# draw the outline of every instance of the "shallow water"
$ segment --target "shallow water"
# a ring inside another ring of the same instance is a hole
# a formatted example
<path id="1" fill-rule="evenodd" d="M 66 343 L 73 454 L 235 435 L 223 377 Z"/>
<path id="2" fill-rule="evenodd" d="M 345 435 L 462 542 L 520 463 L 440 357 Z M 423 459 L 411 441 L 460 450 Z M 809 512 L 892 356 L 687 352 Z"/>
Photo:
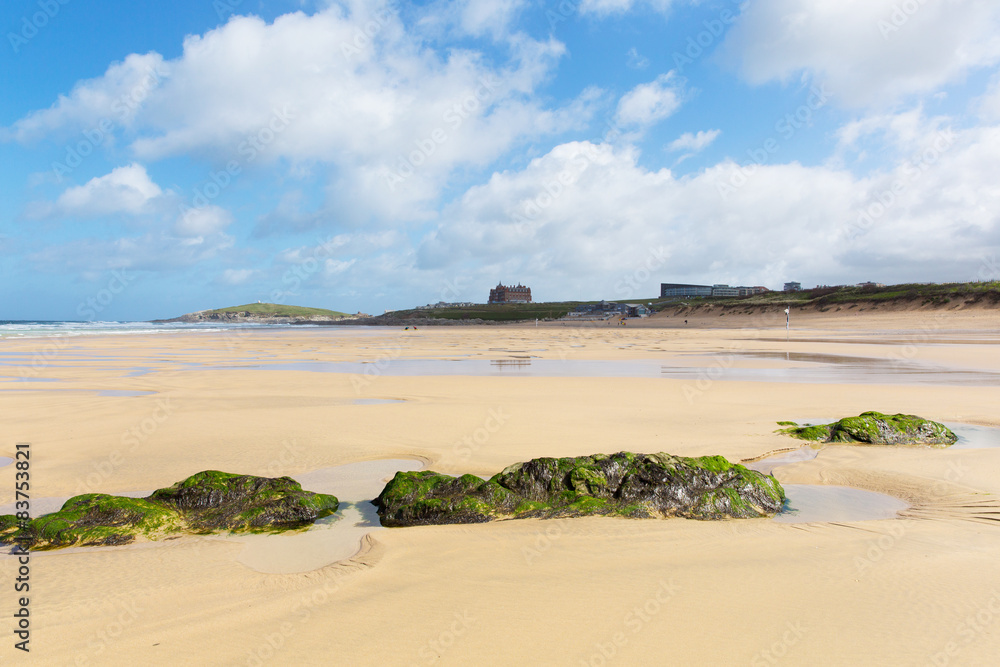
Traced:
<path id="1" fill-rule="evenodd" d="M 786 510 L 774 517 L 773 521 L 785 523 L 845 522 L 890 519 L 898 518 L 898 513 L 910 506 L 900 499 L 887 495 L 849 487 L 826 485 L 805 485 L 788 484 L 782 485 L 786 494 Z"/>
<path id="2" fill-rule="evenodd" d="M 950 422 L 941 422 L 952 430 L 960 439 L 948 449 L 976 449 L 1000 447 L 1000 428 Z"/>
<path id="3" fill-rule="evenodd" d="M 945 449 L 976 449 L 1000 447 L 1000 428 L 963 423 L 942 421 L 941 423 L 953 431 L 958 437 L 958 441 Z M 808 426 L 834 423 L 839 419 L 828 419 L 793 420 L 800 426 Z M 821 448 L 826 445 L 818 443 L 814 446 Z M 773 460 L 769 458 L 756 463 Z M 810 444 L 803 446 L 809 448 Z"/>
<path id="4" fill-rule="evenodd" d="M 904 501 L 888 495 L 839 486 L 783 484 L 788 500 L 785 511 L 775 517 L 775 521 L 786 523 L 799 523 L 873 520 L 895 518 L 898 512 L 909 507 Z M 959 436 L 959 440 L 950 449 L 974 449 L 1000 447 L 1000 429 L 982 426 L 950 422 L 942 422 Z M 813 446 L 805 445 L 797 449 L 779 454 L 746 464 L 748 468 L 771 475 L 780 466 L 814 459 L 825 445 Z M 801 425 L 832 423 L 837 420 L 814 420 L 797 421 Z"/>
<path id="5" fill-rule="evenodd" d="M 790 451 L 784 452 L 752 462 L 745 464 L 745 467 L 769 475 L 777 468 L 784 465 L 797 462 L 812 460 L 818 455 L 819 449 L 814 448 L 807 445 Z"/>
<path id="6" fill-rule="evenodd" d="M 245 369 L 397 376 L 490 376 L 557 377 L 656 377 L 693 380 L 803 383 L 886 384 L 966 386 L 1000 386 L 1000 373 L 873 358 L 762 352 L 758 353 L 728 353 L 724 355 L 695 355 L 672 359 L 670 365 L 659 359 L 609 361 L 603 360 L 514 358 L 498 359 L 398 359 L 376 362 L 321 362 L 313 361 L 212 367 L 221 370 Z M 748 358 L 775 361 L 777 366 L 765 368 L 735 367 L 735 354 Z M 707 365 L 695 365 L 702 358 Z"/>
<path id="7" fill-rule="evenodd" d="M 336 495 L 341 504 L 337 513 L 319 520 L 306 529 L 270 534 L 223 534 L 204 536 L 197 539 L 238 543 L 244 545 L 237 558 L 244 565 L 262 573 L 291 573 L 311 571 L 351 557 L 360 549 L 362 539 L 370 532 L 382 530 L 375 507 L 371 502 L 382 490 L 387 480 L 398 471 L 420 470 L 424 465 L 419 461 L 406 459 L 385 459 L 341 465 L 292 476 L 305 490 Z M 69 497 L 57 498 L 32 498 L 30 516 L 35 517 L 58 511 Z M 47 555 L 91 550 L 96 547 L 80 547 L 39 553 Z M 146 497 L 153 491 L 138 491 L 115 494 L 130 497 Z M 0 515 L 14 512 L 14 502 L 0 507 Z M 108 548 L 148 548 L 147 542 L 142 544 Z"/>

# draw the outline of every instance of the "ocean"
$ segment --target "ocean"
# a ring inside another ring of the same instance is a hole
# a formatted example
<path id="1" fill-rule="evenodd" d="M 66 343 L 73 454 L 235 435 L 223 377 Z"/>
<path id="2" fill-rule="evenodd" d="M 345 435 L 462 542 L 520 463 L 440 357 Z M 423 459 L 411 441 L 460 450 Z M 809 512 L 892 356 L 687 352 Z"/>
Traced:
<path id="1" fill-rule="evenodd" d="M 283 327 L 289 325 L 249 323 L 168 323 L 103 321 L 99 322 L 83 321 L 36 321 L 0 320 L 0 339 L 9 338 L 37 338 L 71 336 L 148 334 L 171 333 L 187 331 L 218 332 L 236 329 L 272 327 Z"/>

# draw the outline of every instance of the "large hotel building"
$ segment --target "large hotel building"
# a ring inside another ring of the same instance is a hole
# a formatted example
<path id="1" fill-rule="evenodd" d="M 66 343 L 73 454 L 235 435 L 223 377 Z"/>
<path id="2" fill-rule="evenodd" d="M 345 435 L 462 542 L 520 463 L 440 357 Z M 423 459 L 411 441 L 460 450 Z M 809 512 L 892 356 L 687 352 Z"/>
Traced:
<path id="1" fill-rule="evenodd" d="M 497 287 L 490 290 L 489 304 L 506 303 L 529 303 L 532 301 L 531 294 L 531 289 L 522 285 L 512 286 L 505 286 L 501 283 Z"/>

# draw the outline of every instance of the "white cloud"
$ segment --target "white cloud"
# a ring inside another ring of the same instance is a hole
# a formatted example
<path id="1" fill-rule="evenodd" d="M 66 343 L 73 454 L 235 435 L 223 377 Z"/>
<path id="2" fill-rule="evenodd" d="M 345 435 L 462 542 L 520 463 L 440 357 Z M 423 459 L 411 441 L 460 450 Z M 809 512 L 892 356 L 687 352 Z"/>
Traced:
<path id="1" fill-rule="evenodd" d="M 986 93 L 975 102 L 976 112 L 985 120 L 992 122 L 1000 121 L 1000 75 L 994 76 Z"/>
<path id="2" fill-rule="evenodd" d="M 689 132 L 682 135 L 668 146 L 668 150 L 673 151 L 684 151 L 699 152 L 714 142 L 717 137 L 721 134 L 721 130 L 717 130 L 699 131 L 695 134 Z"/>
<path id="3" fill-rule="evenodd" d="M 185 238 L 162 232 L 149 232 L 138 236 L 124 237 L 108 240 L 92 238 L 51 245 L 29 257 L 35 263 L 52 271 L 56 269 L 84 273 L 126 268 L 145 271 L 173 271 L 215 259 L 234 246 L 234 238 L 225 234 L 216 234 L 209 237 Z"/>
<path id="4" fill-rule="evenodd" d="M 424 218 L 454 169 L 484 167 L 522 141 L 584 126 L 593 110 L 583 100 L 553 109 L 533 95 L 550 78 L 566 47 L 552 37 L 538 41 L 520 33 L 508 35 L 502 56 L 462 48 L 434 48 L 384 2 L 333 4 L 312 15 L 299 12 L 279 16 L 271 24 L 252 16 L 235 16 L 217 29 L 185 38 L 182 55 L 161 65 L 167 73 L 131 117 L 130 150 L 145 162 L 184 154 L 205 157 L 222 164 L 235 159 L 245 170 L 284 159 L 292 170 L 315 161 L 330 166 L 329 207 L 342 213 L 347 222 L 360 225 L 373 217 L 394 220 Z M 20 137 L 85 125 L 110 108 L 106 100 L 123 87 L 126 76 L 115 65 L 103 77 L 78 84 L 71 100 L 101 99 L 100 103 L 59 103 L 57 112 L 30 115 L 12 127 Z M 511 0 L 499 4 L 470 0 L 462 4 L 461 20 L 466 30 L 477 32 L 513 19 L 523 3 Z M 142 69 L 134 56 L 125 60 L 133 77 Z M 390 177 L 403 173 L 402 181 Z"/>
<path id="5" fill-rule="evenodd" d="M 209 205 L 204 207 L 184 209 L 181 213 L 174 224 L 174 232 L 177 236 L 189 238 L 204 237 L 220 233 L 228 227 L 233 221 L 231 213 L 227 210 L 215 205 Z"/>
<path id="6" fill-rule="evenodd" d="M 455 30 L 459 36 L 468 36 L 477 37 L 490 36 L 494 39 L 499 40 L 508 35 L 515 20 L 527 5 L 527 0 L 440 0 L 427 7 L 419 23 L 420 27 L 433 29 L 439 28 Z"/>
<path id="7" fill-rule="evenodd" d="M 116 168 L 106 175 L 94 178 L 83 185 L 69 188 L 62 193 L 53 206 L 41 206 L 45 212 L 89 217 L 125 213 L 135 215 L 149 211 L 152 202 L 163 195 L 162 189 L 151 180 L 144 166 L 135 163 L 125 166 Z"/>
<path id="8" fill-rule="evenodd" d="M 672 4 L 672 0 L 582 0 L 579 4 L 579 10 L 581 14 L 593 14 L 601 17 L 613 14 L 621 14 L 632 10 L 634 6 L 646 5 L 656 11 L 666 12 Z"/>
<path id="9" fill-rule="evenodd" d="M 9 128 L 0 129 L 0 139 L 31 142 L 53 135 L 59 136 L 78 131 L 88 132 L 92 144 L 97 145 L 114 138 L 108 131 L 118 125 L 130 124 L 149 96 L 170 73 L 160 54 L 152 52 L 144 55 L 131 54 L 122 62 L 112 64 L 102 77 L 78 82 L 68 95 L 60 95 L 58 101 L 49 108 L 33 112 L 16 122 Z"/>
<path id="10" fill-rule="evenodd" d="M 639 165 L 636 150 L 578 142 L 561 145 L 521 170 L 498 173 L 443 212 L 441 224 L 421 242 L 417 265 L 428 274 L 460 275 L 485 285 L 501 276 L 548 286 L 554 298 L 573 298 L 588 294 L 620 299 L 653 295 L 659 281 L 723 282 L 779 286 L 788 279 L 826 283 L 856 282 L 866 275 L 887 282 L 922 280 L 931 272 L 940 279 L 973 280 L 985 257 L 996 254 L 1000 244 L 1000 189 L 992 176 L 1000 170 L 1000 128 L 982 128 L 951 135 L 928 124 L 930 134 L 916 135 L 891 168 L 861 178 L 844 169 L 793 163 L 756 166 L 750 173 L 731 160 L 679 179 L 668 170 L 650 171 Z M 647 289 L 617 291 L 640 268 L 654 265 Z M 743 184 L 720 194 L 721 184 Z"/>
<path id="11" fill-rule="evenodd" d="M 908 96 L 932 92 L 947 84 L 960 80 L 973 69 L 994 64 L 1000 60 L 1000 4 L 975 0 L 900 3 L 896 0 L 757 0 L 746 5 L 737 24 L 729 30 L 722 48 L 726 58 L 742 71 L 745 78 L 753 84 L 793 80 L 804 74 L 830 85 L 837 104 L 853 107 L 891 104 Z"/>
<path id="12" fill-rule="evenodd" d="M 628 67 L 635 69 L 644 69 L 649 66 L 650 62 L 648 58 L 640 54 L 636 48 L 632 46 L 627 53 L 628 58 L 627 63 Z"/>
<path id="13" fill-rule="evenodd" d="M 249 282 L 259 274 L 258 270 L 250 269 L 226 269 L 221 276 L 221 281 L 225 284 L 235 286 L 245 284 Z"/>
<path id="14" fill-rule="evenodd" d="M 637 86 L 623 96 L 619 102 L 615 121 L 620 125 L 646 128 L 673 114 L 680 106 L 683 93 L 683 86 L 676 78 L 674 71 L 661 75 L 654 81 Z"/>

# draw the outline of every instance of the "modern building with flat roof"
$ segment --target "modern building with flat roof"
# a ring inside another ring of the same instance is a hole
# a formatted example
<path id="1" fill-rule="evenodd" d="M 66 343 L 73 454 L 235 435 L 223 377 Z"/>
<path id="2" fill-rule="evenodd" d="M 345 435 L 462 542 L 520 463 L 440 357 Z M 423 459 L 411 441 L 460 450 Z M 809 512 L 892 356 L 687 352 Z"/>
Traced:
<path id="1" fill-rule="evenodd" d="M 754 287 L 740 286 L 734 287 L 724 284 L 717 284 L 712 286 L 684 284 L 661 283 L 661 298 L 680 297 L 731 297 L 748 296 L 769 291 L 766 287 Z"/>
<path id="2" fill-rule="evenodd" d="M 661 283 L 661 298 L 672 297 L 689 297 L 712 296 L 712 286 L 687 284 Z"/>

